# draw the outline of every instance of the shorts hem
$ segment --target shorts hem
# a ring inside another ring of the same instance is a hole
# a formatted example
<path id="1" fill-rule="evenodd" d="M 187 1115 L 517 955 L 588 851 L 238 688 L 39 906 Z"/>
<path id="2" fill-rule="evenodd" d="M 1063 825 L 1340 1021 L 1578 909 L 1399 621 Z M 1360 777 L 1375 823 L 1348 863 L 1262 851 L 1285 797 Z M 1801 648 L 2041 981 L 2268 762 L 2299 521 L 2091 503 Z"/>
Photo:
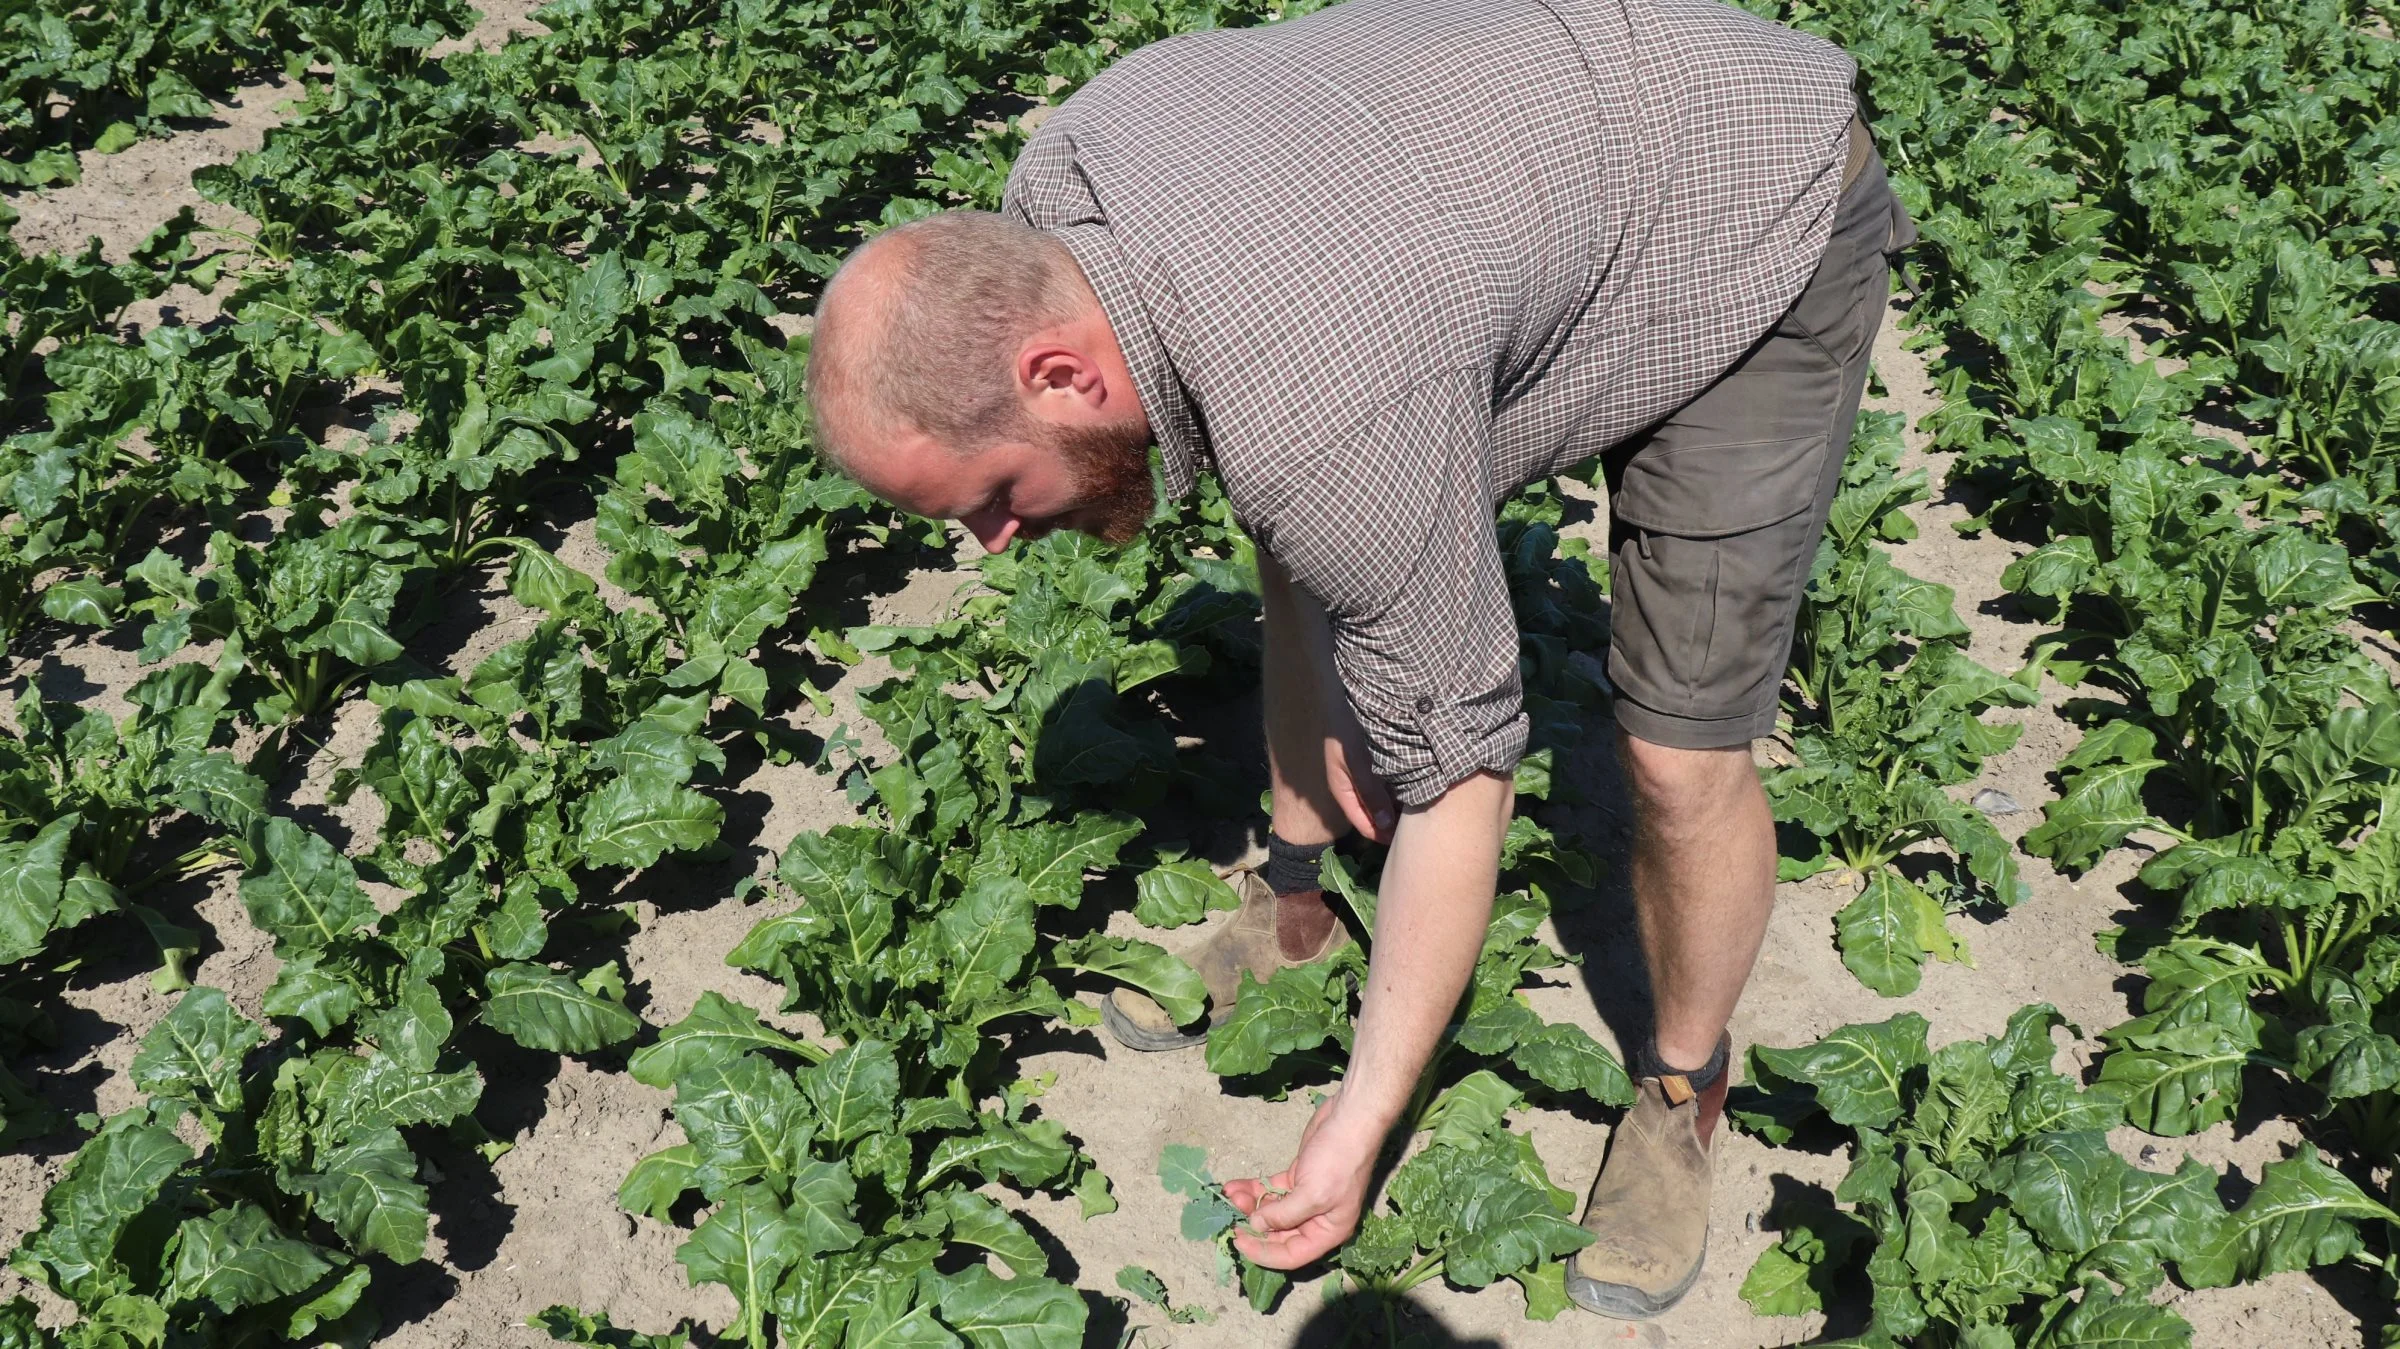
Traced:
<path id="1" fill-rule="evenodd" d="M 1627 701 L 1620 693 L 1614 707 L 1615 718 L 1621 730 L 1638 739 L 1668 748 L 1696 750 L 1747 747 L 1752 741 L 1773 734 L 1776 722 L 1776 708 L 1725 718 L 1689 717 L 1657 712 Z"/>

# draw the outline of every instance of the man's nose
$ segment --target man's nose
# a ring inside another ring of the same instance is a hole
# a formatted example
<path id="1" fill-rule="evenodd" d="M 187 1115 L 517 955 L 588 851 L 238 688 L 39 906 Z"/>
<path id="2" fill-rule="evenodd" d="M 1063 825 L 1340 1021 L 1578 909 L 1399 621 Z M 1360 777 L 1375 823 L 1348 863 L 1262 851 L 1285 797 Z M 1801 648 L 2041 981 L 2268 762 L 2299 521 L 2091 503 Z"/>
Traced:
<path id="1" fill-rule="evenodd" d="M 1004 551 L 1017 533 L 1022 522 L 1011 513 L 1000 509 L 987 509 L 960 517 L 959 523 L 969 530 L 989 554 Z"/>

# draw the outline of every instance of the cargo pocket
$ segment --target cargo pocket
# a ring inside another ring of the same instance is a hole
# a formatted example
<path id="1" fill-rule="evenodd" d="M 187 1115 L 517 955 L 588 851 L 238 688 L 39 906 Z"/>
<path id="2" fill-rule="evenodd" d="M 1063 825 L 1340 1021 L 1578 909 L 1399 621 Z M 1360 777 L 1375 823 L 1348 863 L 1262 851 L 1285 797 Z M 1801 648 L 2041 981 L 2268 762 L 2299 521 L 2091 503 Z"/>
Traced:
<path id="1" fill-rule="evenodd" d="M 1613 627 L 1611 669 L 1629 700 L 1656 713 L 1697 722 L 1731 724 L 1771 706 L 1785 666 L 1791 616 L 1821 529 L 1819 503 L 1826 474 L 1827 440 L 1821 435 L 1748 444 L 1699 446 L 1663 454 L 1646 451 L 1627 463 L 1612 502 Z"/>

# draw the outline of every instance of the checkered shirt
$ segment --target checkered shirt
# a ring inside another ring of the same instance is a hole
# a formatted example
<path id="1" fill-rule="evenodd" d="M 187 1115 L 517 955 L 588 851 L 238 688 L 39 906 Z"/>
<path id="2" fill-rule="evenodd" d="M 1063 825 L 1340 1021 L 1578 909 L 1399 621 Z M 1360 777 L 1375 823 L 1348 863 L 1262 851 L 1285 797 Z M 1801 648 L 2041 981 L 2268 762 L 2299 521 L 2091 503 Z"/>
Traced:
<path id="1" fill-rule="evenodd" d="M 1826 246 L 1846 155 L 1854 64 L 1837 49 L 1710 0 L 1353 0 L 1272 27 L 1182 35 L 1131 52 L 1067 100 L 1033 137 L 1010 173 L 1005 209 L 1066 243 L 1096 290 L 1127 358 L 1175 497 L 1187 492 L 1203 459 L 1219 473 L 1240 521 L 1330 613 L 1339 675 L 1371 745 L 1373 770 L 1412 806 L 1481 769 L 1509 772 L 1525 746 L 1516 636 L 1491 514 L 1503 496 L 1653 425 L 1731 366 L 1799 294 Z"/>

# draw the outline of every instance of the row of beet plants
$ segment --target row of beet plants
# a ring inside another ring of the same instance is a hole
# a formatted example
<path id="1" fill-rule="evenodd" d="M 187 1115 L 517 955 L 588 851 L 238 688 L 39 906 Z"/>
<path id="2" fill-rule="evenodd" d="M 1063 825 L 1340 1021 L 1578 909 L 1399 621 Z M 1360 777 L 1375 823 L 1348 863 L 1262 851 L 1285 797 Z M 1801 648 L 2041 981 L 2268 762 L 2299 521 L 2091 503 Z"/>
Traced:
<path id="1" fill-rule="evenodd" d="M 2162 1176 L 2126 1167 L 2099 1132 L 2120 1122 L 2179 1136 L 2232 1117 L 2245 1072 L 2280 1071 L 2317 1089 L 2330 1117 L 2317 1133 L 2368 1171 L 2390 1165 L 2391 1026 L 2376 1023 L 2394 968 L 2382 814 L 2400 747 L 2391 682 L 2344 624 L 2380 590 L 2334 511 L 2297 517 L 2276 507 L 2304 493 L 2192 425 L 2216 407 L 2270 422 L 2262 440 L 2287 462 L 2316 466 L 2296 427 L 2358 424 L 2359 400 L 2285 376 L 2342 355 L 2374 293 L 2353 257 L 2389 246 L 2359 210 L 2376 189 L 2338 127 L 2388 135 L 2390 43 L 2341 29 L 2339 6 L 2311 8 L 2271 25 L 2230 7 L 2061 7 L 1917 16 L 1837 9 L 1817 17 L 1862 56 L 1878 128 L 1928 240 L 1913 274 L 1922 339 L 1947 343 L 1936 447 L 1961 452 L 1952 476 L 1989 492 L 1989 508 L 1965 526 L 2025 532 L 2036 545 L 2003 578 L 2031 612 L 2054 622 L 2033 663 L 2097 696 L 2071 704 L 2093 727 L 2061 766 L 2062 794 L 2022 846 L 2075 871 L 2137 835 L 2168 840 L 2141 880 L 2181 905 L 2169 929 L 2102 935 L 2151 975 L 2142 1018 L 2108 1031 L 2100 1079 L 2085 1091 L 2049 1079 L 2049 1036 L 1927 1052 L 1921 1022 L 1847 1028 L 1802 1051 L 1757 1050 L 1753 1125 L 1777 1137 L 1818 1110 L 1854 1134 L 1852 1171 L 1829 1209 L 1784 1214 L 1787 1235 L 1744 1285 L 1761 1310 L 1813 1310 L 1863 1268 L 1873 1290 L 1870 1343 L 1939 1334 L 1968 1343 L 2065 1344 L 2115 1336 L 2189 1337 L 2179 1317 L 2148 1300 L 2171 1262 L 2186 1287 L 2207 1287 L 2361 1255 L 2397 1216 L 2310 1149 L 2272 1166 L 2242 1206 L 2222 1211 L 2205 1167 Z M 2148 292 L 2187 297 L 2180 362 L 2141 359 L 2100 318 Z M 2262 198 L 2309 200 L 2325 230 L 2227 209 L 2246 179 Z M 2191 69 L 2156 59 L 2167 50 L 2204 53 L 2233 99 L 2190 100 Z M 2213 286 L 2243 296 L 2230 333 L 2192 298 Z M 2219 116 L 2257 141 L 2169 123 Z M 2342 452 L 2371 458 L 2381 444 L 2372 428 Z"/>
<path id="2" fill-rule="evenodd" d="M 145 921 L 164 952 L 168 988 L 201 941 L 142 901 L 148 888 L 232 860 L 249 920 L 274 939 L 280 971 L 253 1019 L 213 989 L 192 989 L 144 1040 L 133 1077 L 147 1101 L 106 1121 L 70 1162 L 14 1263 L 78 1308 L 71 1344 L 156 1344 L 163 1338 L 365 1338 L 376 1322 L 364 1257 L 417 1261 L 429 1240 L 426 1144 L 500 1152 L 476 1122 L 478 1024 L 540 1053 L 608 1053 L 645 1033 L 586 900 L 666 855 L 712 846 L 723 811 L 704 789 L 739 739 L 789 753 L 764 712 L 802 686 L 815 567 L 850 537 L 902 542 L 854 489 L 812 467 L 799 419 L 799 362 L 766 322 L 790 245 L 710 257 L 688 245 L 714 233 L 667 177 L 600 184 L 575 158 L 517 150 L 529 133 L 605 111 L 607 90 L 532 74 L 580 47 L 612 51 L 660 13 L 569 11 L 538 51 L 333 68 L 262 151 L 204 177 L 203 189 L 258 219 L 239 249 L 195 261 L 188 215 L 122 267 L 44 257 L 11 262 L 9 373 L 28 421 L 8 441 L 19 622 L 119 628 L 159 670 L 134 688 L 127 720 L 28 698 L 10 748 L 12 978 L 34 993 L 11 1031 L 38 1032 L 41 1003 L 80 954 L 47 938 L 115 907 Z M 279 805 L 335 712 L 362 697 L 377 710 L 374 743 L 336 775 L 337 793 L 371 793 L 384 819 L 353 854 Z M 455 675 L 442 671 L 439 623 L 500 566 L 535 630 Z M 176 281 L 230 289 L 227 324 L 116 332 L 123 305 Z M 548 547 L 579 496 L 595 497 L 614 605 Z M 872 172 L 817 206 L 828 225 L 886 211 Z M 971 83 L 914 87 L 911 71 L 868 71 L 925 107 L 959 112 Z M 10 1092 L 12 1130 L 64 1124 L 29 1092 Z M 623 63 L 634 78 L 690 67 L 670 54 Z M 725 126 L 745 90 L 715 89 L 710 121 Z M 11 1332 L 46 1340 L 22 1301 L 7 1310 Z M 366 436 L 326 436 L 327 420 L 371 420 Z"/>

